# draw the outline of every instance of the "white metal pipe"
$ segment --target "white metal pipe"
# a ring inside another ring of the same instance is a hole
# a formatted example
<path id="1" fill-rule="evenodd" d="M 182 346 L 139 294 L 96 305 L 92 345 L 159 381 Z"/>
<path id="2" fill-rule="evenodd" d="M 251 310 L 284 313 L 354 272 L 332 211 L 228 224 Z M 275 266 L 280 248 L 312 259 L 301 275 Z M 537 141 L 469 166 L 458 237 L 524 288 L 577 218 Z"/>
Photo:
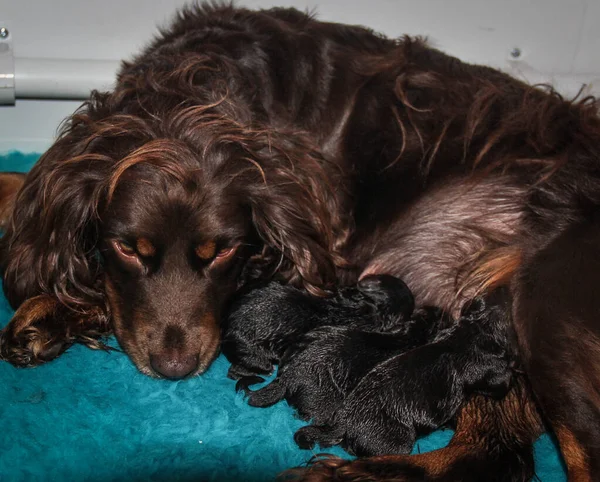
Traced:
<path id="1" fill-rule="evenodd" d="M 67 99 L 82 100 L 88 98 L 91 90 L 95 89 L 103 91 L 110 90 L 113 84 L 120 62 L 111 60 L 84 60 L 33 58 L 14 58 L 15 74 L 14 78 L 16 97 L 21 98 L 56 99 Z"/>
<path id="2" fill-rule="evenodd" d="M 16 98 L 83 100 L 88 98 L 91 90 L 95 89 L 105 91 L 112 88 L 120 62 L 113 60 L 86 60 L 35 58 L 17 58 L 13 59 L 15 66 L 14 83 Z M 586 93 L 600 94 L 600 78 L 589 75 L 548 75 L 537 71 L 523 62 L 508 62 L 507 72 L 530 83 L 553 83 L 557 89 L 567 96 L 574 96 L 587 80 L 587 86 Z"/>

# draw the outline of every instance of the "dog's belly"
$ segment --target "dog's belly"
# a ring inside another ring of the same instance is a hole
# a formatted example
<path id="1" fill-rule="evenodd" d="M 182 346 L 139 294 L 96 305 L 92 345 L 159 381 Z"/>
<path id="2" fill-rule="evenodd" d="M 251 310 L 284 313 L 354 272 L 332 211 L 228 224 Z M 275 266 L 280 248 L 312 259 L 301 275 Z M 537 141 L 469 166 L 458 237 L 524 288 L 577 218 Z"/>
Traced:
<path id="1" fill-rule="evenodd" d="M 360 265 L 365 267 L 361 275 L 388 273 L 402 278 L 413 291 L 418 304 L 438 306 L 455 313 L 463 302 L 502 278 L 510 277 L 520 259 L 520 226 L 527 188 L 509 176 L 495 176 L 477 180 L 455 179 L 428 190 L 399 214 L 398 218 L 384 229 L 370 235 L 366 244 L 375 247 L 363 256 Z"/>

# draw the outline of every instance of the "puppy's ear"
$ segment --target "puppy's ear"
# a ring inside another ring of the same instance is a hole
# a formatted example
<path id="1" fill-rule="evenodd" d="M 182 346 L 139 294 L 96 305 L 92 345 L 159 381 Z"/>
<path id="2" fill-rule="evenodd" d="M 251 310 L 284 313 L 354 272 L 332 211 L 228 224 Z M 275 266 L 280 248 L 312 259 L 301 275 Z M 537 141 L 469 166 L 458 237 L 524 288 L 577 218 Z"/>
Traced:
<path id="1" fill-rule="evenodd" d="M 334 244 L 336 240 L 339 208 L 333 195 L 325 161 L 309 149 L 301 149 L 299 144 L 288 141 L 276 146 L 273 142 L 269 147 L 260 151 L 260 156 L 250 174 L 245 175 L 245 196 L 250 207 L 255 228 L 265 245 L 279 253 L 282 261 L 282 273 L 292 283 L 300 282 L 312 293 L 321 295 L 335 281 L 337 258 L 334 252 Z M 286 261 L 290 267 L 286 271 Z"/>

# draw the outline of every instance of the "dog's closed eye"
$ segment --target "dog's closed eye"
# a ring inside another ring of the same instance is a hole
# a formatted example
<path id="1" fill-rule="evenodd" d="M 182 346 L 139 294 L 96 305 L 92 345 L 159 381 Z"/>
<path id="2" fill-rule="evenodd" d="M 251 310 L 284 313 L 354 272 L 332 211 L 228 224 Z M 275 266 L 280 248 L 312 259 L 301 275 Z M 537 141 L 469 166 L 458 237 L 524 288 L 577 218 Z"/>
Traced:
<path id="1" fill-rule="evenodd" d="M 113 240 L 112 243 L 116 251 L 121 257 L 126 258 L 132 258 L 137 257 L 137 253 L 135 247 L 130 243 L 124 240 Z"/>
<path id="2" fill-rule="evenodd" d="M 144 262 L 153 257 L 156 253 L 156 249 L 152 243 L 145 238 L 138 238 L 134 243 L 124 239 L 114 239 L 110 241 L 114 251 L 125 266 L 131 269 L 140 269 L 144 267 Z"/>
<path id="3" fill-rule="evenodd" d="M 229 258 L 237 251 L 239 244 L 235 244 L 237 245 L 222 248 L 217 254 L 215 257 L 215 261 L 218 262 L 222 260 L 225 260 Z"/>

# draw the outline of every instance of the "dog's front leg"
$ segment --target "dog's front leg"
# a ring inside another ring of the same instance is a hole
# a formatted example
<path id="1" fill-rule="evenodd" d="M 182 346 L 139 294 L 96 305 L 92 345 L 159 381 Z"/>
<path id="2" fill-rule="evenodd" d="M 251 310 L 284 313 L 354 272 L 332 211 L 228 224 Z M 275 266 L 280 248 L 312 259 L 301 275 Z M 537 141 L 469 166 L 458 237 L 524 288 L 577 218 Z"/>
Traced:
<path id="1" fill-rule="evenodd" d="M 88 308 L 84 311 L 77 311 L 63 305 L 55 298 L 49 295 L 39 295 L 27 300 L 19 306 L 10 322 L 0 333 L 0 358 L 16 366 L 23 367 L 30 367 L 39 365 L 57 357 L 75 342 L 80 342 L 94 348 L 101 348 L 105 346 L 97 340 L 110 332 L 107 311 L 99 307 Z"/>

